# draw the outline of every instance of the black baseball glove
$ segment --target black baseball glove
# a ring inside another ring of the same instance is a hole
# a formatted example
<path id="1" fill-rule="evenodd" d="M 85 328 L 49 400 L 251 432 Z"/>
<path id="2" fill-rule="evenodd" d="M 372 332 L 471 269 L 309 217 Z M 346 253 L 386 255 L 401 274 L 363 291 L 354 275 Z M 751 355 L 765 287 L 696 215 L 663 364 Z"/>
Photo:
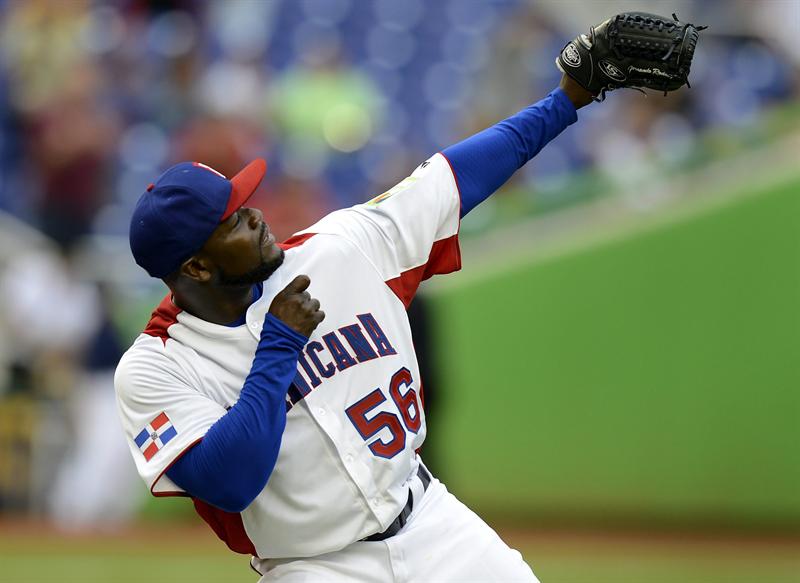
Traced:
<path id="1" fill-rule="evenodd" d="M 583 34 L 567 44 L 556 59 L 558 68 L 595 96 L 598 101 L 604 100 L 605 92 L 624 87 L 654 89 L 666 92 L 673 91 L 688 83 L 688 77 L 700 31 L 708 27 L 680 22 L 674 13 L 671 19 L 656 15 L 639 12 L 630 12 L 617 15 L 590 29 L 589 36 Z"/>

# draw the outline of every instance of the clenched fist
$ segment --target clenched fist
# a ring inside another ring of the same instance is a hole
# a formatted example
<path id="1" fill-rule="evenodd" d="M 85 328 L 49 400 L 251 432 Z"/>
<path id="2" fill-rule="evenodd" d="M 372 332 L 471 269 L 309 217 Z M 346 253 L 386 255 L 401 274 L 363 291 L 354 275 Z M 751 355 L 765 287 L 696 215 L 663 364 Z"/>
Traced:
<path id="1" fill-rule="evenodd" d="M 269 308 L 269 313 L 281 320 L 291 328 L 308 338 L 318 325 L 325 317 L 325 313 L 320 310 L 320 302 L 312 297 L 307 290 L 310 284 L 310 278 L 305 275 L 298 275 L 286 287 L 275 296 Z"/>

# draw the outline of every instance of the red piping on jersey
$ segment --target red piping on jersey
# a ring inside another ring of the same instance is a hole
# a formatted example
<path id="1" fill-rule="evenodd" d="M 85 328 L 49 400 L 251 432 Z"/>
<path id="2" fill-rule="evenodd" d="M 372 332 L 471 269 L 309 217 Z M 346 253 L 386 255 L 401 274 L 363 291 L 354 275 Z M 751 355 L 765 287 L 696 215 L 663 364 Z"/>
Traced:
<path id="1" fill-rule="evenodd" d="M 434 275 L 450 273 L 461 269 L 461 259 L 458 238 L 457 234 L 435 242 L 432 246 L 428 262 L 404 272 L 397 277 L 386 281 L 387 285 L 403 303 L 407 309 L 410 304 L 420 283 Z"/>
<path id="2" fill-rule="evenodd" d="M 153 482 L 150 488 L 151 494 L 155 497 L 170 497 L 174 496 L 189 497 L 189 494 L 183 491 L 164 491 L 158 492 L 154 491 L 155 486 L 165 473 L 187 452 L 195 445 L 201 441 L 203 437 L 200 437 L 189 444 L 173 458 L 171 462 L 162 470 Z"/>
<path id="3" fill-rule="evenodd" d="M 301 245 L 317 233 L 304 233 L 302 234 L 294 235 L 285 241 L 278 244 L 280 248 L 284 250 L 284 251 Z"/>
<path id="4" fill-rule="evenodd" d="M 145 334 L 161 338 L 165 345 L 169 337 L 168 328 L 177 322 L 177 316 L 182 310 L 172 302 L 172 294 L 168 293 L 162 300 L 152 313 L 149 321 L 143 332 Z"/>
<path id="5" fill-rule="evenodd" d="M 461 216 L 462 206 L 462 200 L 461 189 L 458 181 L 458 177 L 455 172 L 450 161 L 447 157 L 443 152 L 438 152 L 446 161 L 450 169 L 451 174 L 454 180 L 459 198 L 459 222 L 457 230 L 458 234 L 460 231 L 460 226 L 462 215 Z"/>

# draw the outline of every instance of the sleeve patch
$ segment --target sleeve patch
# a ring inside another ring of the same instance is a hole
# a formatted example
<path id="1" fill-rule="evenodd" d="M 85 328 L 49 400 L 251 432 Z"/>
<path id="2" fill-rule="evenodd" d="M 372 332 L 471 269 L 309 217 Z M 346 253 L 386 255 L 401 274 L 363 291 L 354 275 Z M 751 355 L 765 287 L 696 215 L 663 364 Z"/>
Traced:
<path id="1" fill-rule="evenodd" d="M 366 202 L 365 205 L 370 206 L 375 206 L 392 196 L 411 187 L 418 179 L 418 177 L 412 176 L 406 178 L 398 184 L 389 190 L 381 194 Z"/>
<path id="2" fill-rule="evenodd" d="M 164 411 L 162 412 L 149 423 L 141 430 L 134 440 L 137 446 L 144 456 L 146 461 L 150 461 L 160 449 L 177 435 L 177 431 L 169 418 Z"/>

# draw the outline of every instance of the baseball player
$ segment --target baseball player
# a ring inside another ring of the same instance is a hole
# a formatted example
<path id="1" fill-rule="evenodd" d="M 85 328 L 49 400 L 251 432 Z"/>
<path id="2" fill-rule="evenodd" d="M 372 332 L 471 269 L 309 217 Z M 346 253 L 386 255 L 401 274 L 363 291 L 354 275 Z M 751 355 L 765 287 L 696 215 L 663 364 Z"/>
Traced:
<path id="1" fill-rule="evenodd" d="M 257 159 L 230 179 L 199 162 L 185 162 L 168 169 L 142 195 L 131 219 L 130 242 L 134 260 L 152 276 L 163 279 L 170 289 L 147 326 L 121 360 L 115 378 L 120 415 L 138 471 L 155 496 L 190 496 L 199 514 L 232 551 L 248 555 L 262 582 L 349 581 L 538 581 L 529 567 L 488 525 L 456 499 L 426 468 L 418 452 L 426 433 L 422 386 L 405 310 L 423 279 L 460 269 L 458 233 L 460 219 L 504 183 L 520 167 L 577 118 L 576 110 L 620 85 L 630 62 L 611 61 L 608 38 L 625 38 L 627 21 L 616 17 L 568 44 L 557 61 L 564 73 L 560 86 L 540 101 L 496 125 L 432 156 L 394 188 L 366 203 L 334 212 L 282 243 L 276 242 L 260 211 L 244 206 L 265 175 L 266 162 Z M 681 39 L 688 25 L 670 22 L 650 32 Z"/>

